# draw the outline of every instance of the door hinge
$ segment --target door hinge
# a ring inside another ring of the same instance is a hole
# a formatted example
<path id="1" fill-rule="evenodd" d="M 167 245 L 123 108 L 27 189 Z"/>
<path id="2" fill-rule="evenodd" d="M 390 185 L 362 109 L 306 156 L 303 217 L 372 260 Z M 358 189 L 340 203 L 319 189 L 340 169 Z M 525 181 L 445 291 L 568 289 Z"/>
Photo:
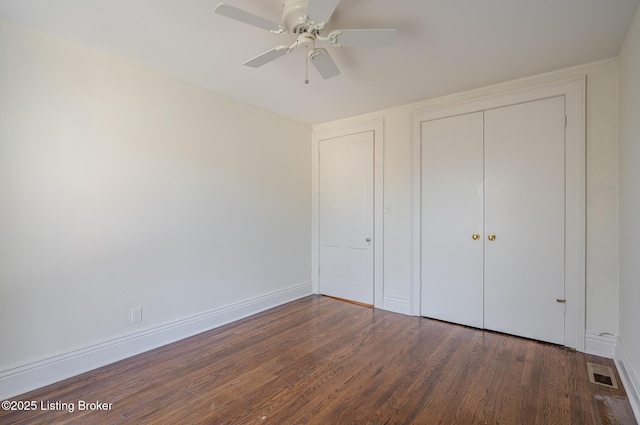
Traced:
<path id="1" fill-rule="evenodd" d="M 564 126 L 566 129 L 567 125 L 567 119 L 568 121 L 567 116 L 565 113 L 564 118 Z"/>
<path id="2" fill-rule="evenodd" d="M 566 303 L 566 299 L 557 299 L 556 301 L 559 303 L 564 303 L 562 304 Z"/>

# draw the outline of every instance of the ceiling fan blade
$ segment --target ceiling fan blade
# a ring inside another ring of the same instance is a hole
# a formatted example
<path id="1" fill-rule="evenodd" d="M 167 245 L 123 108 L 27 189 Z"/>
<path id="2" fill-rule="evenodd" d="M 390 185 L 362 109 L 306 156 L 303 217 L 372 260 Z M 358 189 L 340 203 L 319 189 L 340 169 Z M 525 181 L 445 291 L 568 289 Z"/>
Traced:
<path id="1" fill-rule="evenodd" d="M 220 3 L 215 9 L 215 13 L 257 27 L 277 33 L 282 33 L 287 31 L 279 24 L 251 13 L 224 3 Z"/>
<path id="2" fill-rule="evenodd" d="M 318 48 L 309 53 L 309 58 L 316 69 L 319 73 L 324 79 L 328 79 L 336 76 L 340 74 L 340 71 L 335 63 L 329 54 L 326 50 L 322 48 Z"/>
<path id="3" fill-rule="evenodd" d="M 310 20 L 317 23 L 326 22 L 330 19 L 336 8 L 340 0 L 310 0 L 307 6 L 306 13 Z"/>
<path id="4" fill-rule="evenodd" d="M 260 67 L 280 57 L 285 55 L 291 51 L 290 46 L 278 46 L 270 50 L 259 55 L 244 63 L 245 66 L 256 68 Z"/>
<path id="5" fill-rule="evenodd" d="M 335 30 L 330 33 L 328 37 L 329 41 L 332 45 L 346 47 L 390 47 L 394 45 L 397 35 L 397 31 L 394 29 L 347 29 L 343 30 Z"/>

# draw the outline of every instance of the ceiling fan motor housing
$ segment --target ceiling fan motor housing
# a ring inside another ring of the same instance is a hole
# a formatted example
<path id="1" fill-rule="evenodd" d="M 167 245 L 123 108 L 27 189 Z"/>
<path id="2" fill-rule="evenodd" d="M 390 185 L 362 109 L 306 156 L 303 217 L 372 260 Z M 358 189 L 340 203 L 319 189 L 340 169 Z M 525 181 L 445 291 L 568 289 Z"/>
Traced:
<path id="1" fill-rule="evenodd" d="M 305 18 L 307 7 L 309 0 L 286 0 L 283 5 L 283 23 L 286 29 L 291 33 L 298 34 L 302 32 L 306 32 L 308 29 L 308 25 Z"/>

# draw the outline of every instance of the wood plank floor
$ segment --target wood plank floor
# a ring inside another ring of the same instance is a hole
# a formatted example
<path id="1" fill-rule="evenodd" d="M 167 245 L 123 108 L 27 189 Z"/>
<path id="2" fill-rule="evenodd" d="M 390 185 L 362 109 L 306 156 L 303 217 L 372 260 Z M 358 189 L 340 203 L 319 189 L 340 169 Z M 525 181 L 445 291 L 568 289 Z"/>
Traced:
<path id="1" fill-rule="evenodd" d="M 55 407 L 55 402 L 72 404 L 75 410 L 18 412 L 0 411 L 0 424 L 62 424 L 73 423 L 124 424 L 443 424 L 565 425 L 636 424 L 624 390 L 615 390 L 589 383 L 586 362 L 615 366 L 611 360 L 575 352 L 556 346 L 416 317 L 411 317 L 355 305 L 324 297 L 311 296 L 243 320 L 17 397 L 12 400 L 32 400 Z M 78 411 L 79 401 L 112 403 L 109 411 Z"/>

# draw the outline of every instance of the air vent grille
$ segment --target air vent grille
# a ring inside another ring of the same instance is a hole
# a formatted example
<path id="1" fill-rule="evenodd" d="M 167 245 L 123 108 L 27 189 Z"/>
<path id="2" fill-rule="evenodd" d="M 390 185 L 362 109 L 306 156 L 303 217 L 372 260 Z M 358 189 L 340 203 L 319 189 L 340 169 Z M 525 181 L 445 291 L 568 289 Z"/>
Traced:
<path id="1" fill-rule="evenodd" d="M 612 368 L 608 366 L 600 365 L 593 363 L 587 362 L 588 371 L 589 377 L 590 382 L 594 384 L 601 385 L 611 388 L 617 389 L 619 388 Z"/>

